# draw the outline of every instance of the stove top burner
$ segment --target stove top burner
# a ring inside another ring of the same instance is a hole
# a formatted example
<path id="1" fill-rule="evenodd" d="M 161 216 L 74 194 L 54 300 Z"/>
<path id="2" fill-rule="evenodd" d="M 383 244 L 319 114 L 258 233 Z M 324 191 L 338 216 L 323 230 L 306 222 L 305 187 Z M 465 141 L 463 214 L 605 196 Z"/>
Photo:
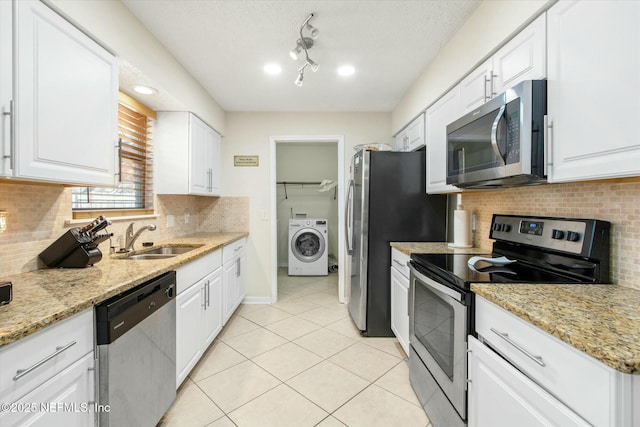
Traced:
<path id="1" fill-rule="evenodd" d="M 459 288 L 469 290 L 472 283 L 581 283 L 577 279 L 567 276 L 560 275 L 519 261 L 503 266 L 493 265 L 484 261 L 477 262 L 474 268 L 469 267 L 468 260 L 475 256 L 480 256 L 488 258 L 496 257 L 501 255 L 483 254 L 413 254 L 411 258 L 416 268 L 424 274 L 435 279 L 446 281 Z"/>

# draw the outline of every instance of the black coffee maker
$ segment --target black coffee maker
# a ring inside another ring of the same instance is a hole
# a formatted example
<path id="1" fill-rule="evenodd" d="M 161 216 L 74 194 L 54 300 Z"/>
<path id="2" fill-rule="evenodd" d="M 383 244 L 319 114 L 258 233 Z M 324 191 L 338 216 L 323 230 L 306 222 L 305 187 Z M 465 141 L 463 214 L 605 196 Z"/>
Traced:
<path id="1" fill-rule="evenodd" d="M 101 243 L 111 237 L 114 233 L 106 233 L 98 234 L 96 233 L 112 223 L 103 216 L 100 216 L 89 224 L 83 227 L 75 227 L 68 230 L 53 243 L 38 255 L 40 259 L 47 267 L 54 268 L 81 268 L 89 266 L 99 262 L 102 258 L 102 254 L 98 246 Z"/>

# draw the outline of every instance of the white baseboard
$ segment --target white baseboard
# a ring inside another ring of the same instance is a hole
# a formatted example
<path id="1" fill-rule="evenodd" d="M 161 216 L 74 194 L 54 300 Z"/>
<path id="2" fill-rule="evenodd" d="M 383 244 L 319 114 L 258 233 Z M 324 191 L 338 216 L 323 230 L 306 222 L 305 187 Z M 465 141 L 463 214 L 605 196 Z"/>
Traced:
<path id="1" fill-rule="evenodd" d="M 272 301 L 271 297 L 245 297 L 242 303 L 245 304 L 270 304 L 273 302 Z"/>

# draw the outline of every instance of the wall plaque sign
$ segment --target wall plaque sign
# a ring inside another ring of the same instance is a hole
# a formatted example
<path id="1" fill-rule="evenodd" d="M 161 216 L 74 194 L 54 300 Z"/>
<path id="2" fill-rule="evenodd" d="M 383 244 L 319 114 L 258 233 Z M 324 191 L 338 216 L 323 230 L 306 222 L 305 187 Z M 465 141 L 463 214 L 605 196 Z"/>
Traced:
<path id="1" fill-rule="evenodd" d="M 255 167 L 259 166 L 259 156 L 249 156 L 235 155 L 234 158 L 234 167 Z"/>

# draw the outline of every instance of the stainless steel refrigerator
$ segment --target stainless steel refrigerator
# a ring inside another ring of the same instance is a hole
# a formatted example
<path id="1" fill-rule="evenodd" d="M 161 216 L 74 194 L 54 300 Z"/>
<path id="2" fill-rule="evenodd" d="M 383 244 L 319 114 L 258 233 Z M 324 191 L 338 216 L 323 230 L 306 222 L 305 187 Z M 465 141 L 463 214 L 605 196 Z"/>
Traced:
<path id="1" fill-rule="evenodd" d="M 390 241 L 446 241 L 447 219 L 447 195 L 426 195 L 425 166 L 425 152 L 398 152 L 361 150 L 354 155 L 351 167 L 352 180 L 349 185 L 346 207 L 347 234 L 346 239 L 347 251 L 351 256 L 349 312 L 354 322 L 364 335 L 374 337 L 394 336 L 390 324 L 391 317 L 390 296 Z"/>

